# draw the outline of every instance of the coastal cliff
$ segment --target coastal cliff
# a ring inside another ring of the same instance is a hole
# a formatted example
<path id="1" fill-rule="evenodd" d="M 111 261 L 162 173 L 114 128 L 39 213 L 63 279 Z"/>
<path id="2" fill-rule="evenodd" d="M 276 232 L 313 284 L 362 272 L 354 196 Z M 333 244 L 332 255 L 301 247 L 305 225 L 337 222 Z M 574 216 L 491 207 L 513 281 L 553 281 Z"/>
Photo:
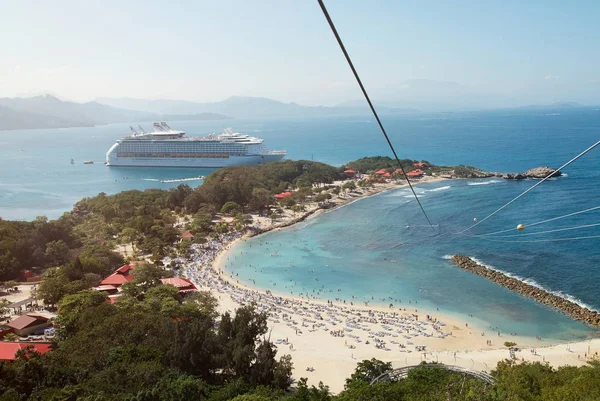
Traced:
<path id="1" fill-rule="evenodd" d="M 510 180 L 519 180 L 531 178 L 540 179 L 547 177 L 549 174 L 552 177 L 558 177 L 562 175 L 561 171 L 548 167 L 542 166 L 530 169 L 525 172 L 515 173 L 488 172 L 475 167 L 467 166 L 458 166 L 454 171 L 454 175 L 458 178 L 502 178 Z"/>
<path id="2" fill-rule="evenodd" d="M 600 313 L 583 307 L 564 298 L 524 282 L 492 269 L 486 267 L 476 262 L 467 256 L 463 255 L 453 255 L 452 262 L 461 268 L 470 272 L 484 277 L 510 290 L 532 299 L 540 303 L 558 310 L 574 319 L 582 322 L 594 327 L 600 327 Z"/>

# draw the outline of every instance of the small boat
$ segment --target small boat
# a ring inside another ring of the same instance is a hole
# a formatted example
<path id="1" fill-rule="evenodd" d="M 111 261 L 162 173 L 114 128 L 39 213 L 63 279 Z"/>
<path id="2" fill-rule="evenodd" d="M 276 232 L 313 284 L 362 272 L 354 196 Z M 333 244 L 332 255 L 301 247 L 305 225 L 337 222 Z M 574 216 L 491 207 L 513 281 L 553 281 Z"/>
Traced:
<path id="1" fill-rule="evenodd" d="M 94 161 L 84 161 L 83 164 L 94 164 Z"/>
<path id="2" fill-rule="evenodd" d="M 74 159 L 71 159 L 70 164 L 75 164 L 75 163 Z"/>

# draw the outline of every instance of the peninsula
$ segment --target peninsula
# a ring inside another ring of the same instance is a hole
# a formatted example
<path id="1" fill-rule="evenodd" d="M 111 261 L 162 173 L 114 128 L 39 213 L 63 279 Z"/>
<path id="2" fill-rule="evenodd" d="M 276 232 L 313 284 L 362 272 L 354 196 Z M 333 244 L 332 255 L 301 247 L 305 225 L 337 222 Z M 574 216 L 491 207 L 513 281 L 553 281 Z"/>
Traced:
<path id="1" fill-rule="evenodd" d="M 67 337 L 87 336 L 88 326 L 76 326 L 72 319 L 81 302 L 84 317 L 99 313 L 118 313 L 119 319 L 135 314 L 141 318 L 142 311 L 160 311 L 160 323 L 166 326 L 196 321 L 196 312 L 189 316 L 189 302 L 222 316 L 222 322 L 229 322 L 232 315 L 250 319 L 251 307 L 261 314 L 259 335 L 270 332 L 269 341 L 278 347 L 279 367 L 295 377 L 306 377 L 309 384 L 327 383 L 333 392 L 341 392 L 357 361 L 373 358 L 391 361 L 394 367 L 437 361 L 487 371 L 510 354 L 501 343 L 517 341 L 520 345 L 545 346 L 542 341 L 489 331 L 467 317 L 461 320 L 436 310 L 428 310 L 413 302 L 393 305 L 359 304 L 351 299 L 335 301 L 314 298 L 308 294 L 294 296 L 245 285 L 227 270 L 227 265 L 233 263 L 228 252 L 238 242 L 267 231 L 286 227 L 332 209 L 380 192 L 408 185 L 392 159 L 384 157 L 362 158 L 338 167 L 311 161 L 286 161 L 251 167 L 246 166 L 227 168 L 212 173 L 200 187 L 192 188 L 184 184 L 170 190 L 127 191 L 112 195 L 101 194 L 78 202 L 72 211 L 55 220 L 40 218 L 33 222 L 0 221 L 0 228 L 5 235 L 1 246 L 0 271 L 3 280 L 24 277 L 38 284 L 35 292 L 28 284 L 16 284 L 24 298 L 35 297 L 42 305 L 37 312 L 48 317 L 57 317 L 58 327 Z M 402 160 L 403 167 L 414 184 L 467 176 L 473 167 L 440 167 L 426 161 Z M 539 350 L 537 354 L 519 353 L 518 358 L 534 362 L 541 354 L 554 365 L 587 363 L 560 345 Z M 162 283 L 182 283 L 169 277 L 175 275 L 211 295 L 193 299 L 168 294 Z M 137 271 L 132 281 L 99 285 L 110 276 L 123 280 L 124 272 Z M 121 340 L 107 331 L 98 336 L 108 343 Z M 59 343 L 58 355 L 70 355 L 69 343 Z M 213 361 L 217 370 L 226 374 L 232 371 L 219 361 Z M 589 343 L 573 344 L 571 348 L 581 355 Z M 194 349 L 177 350 L 179 356 L 200 351 Z M 293 356 L 294 366 L 283 354 L 289 351 Z M 177 348 L 188 340 L 174 338 Z M 208 322 L 205 327 L 215 327 L 215 322 Z M 196 340 L 201 348 L 203 335 Z M 592 351 L 599 348 L 594 339 Z M 226 352 L 217 346 L 214 352 Z M 104 304 L 107 296 L 112 305 Z"/>

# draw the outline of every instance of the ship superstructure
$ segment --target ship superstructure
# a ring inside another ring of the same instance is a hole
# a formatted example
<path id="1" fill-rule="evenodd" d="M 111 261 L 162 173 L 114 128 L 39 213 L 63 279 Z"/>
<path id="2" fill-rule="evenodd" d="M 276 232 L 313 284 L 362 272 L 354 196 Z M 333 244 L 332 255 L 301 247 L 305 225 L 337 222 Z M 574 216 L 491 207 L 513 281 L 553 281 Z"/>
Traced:
<path id="1" fill-rule="evenodd" d="M 153 132 L 146 132 L 138 126 L 139 131 L 131 127 L 132 135 L 120 139 L 109 149 L 106 155 L 106 164 L 110 166 L 161 167 L 190 167 L 217 168 L 238 165 L 256 165 L 281 160 L 286 154 L 284 150 L 276 151 L 270 150 L 265 147 L 262 139 L 244 134 L 236 133 L 229 129 L 220 134 L 212 134 L 205 137 L 185 137 L 185 132 L 174 130 L 164 122 L 153 124 Z"/>

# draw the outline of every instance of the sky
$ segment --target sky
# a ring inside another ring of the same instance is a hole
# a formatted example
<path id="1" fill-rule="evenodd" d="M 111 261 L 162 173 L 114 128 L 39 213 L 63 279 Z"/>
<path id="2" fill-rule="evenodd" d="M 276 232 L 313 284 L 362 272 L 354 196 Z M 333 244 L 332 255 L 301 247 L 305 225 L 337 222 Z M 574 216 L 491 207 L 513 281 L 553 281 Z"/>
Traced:
<path id="1" fill-rule="evenodd" d="M 31 2 L 0 0 L 0 97 L 26 96 L 48 93 L 73 101 L 88 101 L 98 97 L 170 98 L 197 101 L 218 101 L 233 95 L 262 96 L 309 105 L 330 105 L 361 98 L 360 93 L 316 0 L 125 1 L 65 0 Z M 572 101 L 600 103 L 600 23 L 600 1 L 514 0 L 499 1 L 433 0 L 326 0 L 326 5 L 367 88 L 376 98 L 391 101 L 413 97 L 442 98 L 455 89 L 492 103 Z"/>

